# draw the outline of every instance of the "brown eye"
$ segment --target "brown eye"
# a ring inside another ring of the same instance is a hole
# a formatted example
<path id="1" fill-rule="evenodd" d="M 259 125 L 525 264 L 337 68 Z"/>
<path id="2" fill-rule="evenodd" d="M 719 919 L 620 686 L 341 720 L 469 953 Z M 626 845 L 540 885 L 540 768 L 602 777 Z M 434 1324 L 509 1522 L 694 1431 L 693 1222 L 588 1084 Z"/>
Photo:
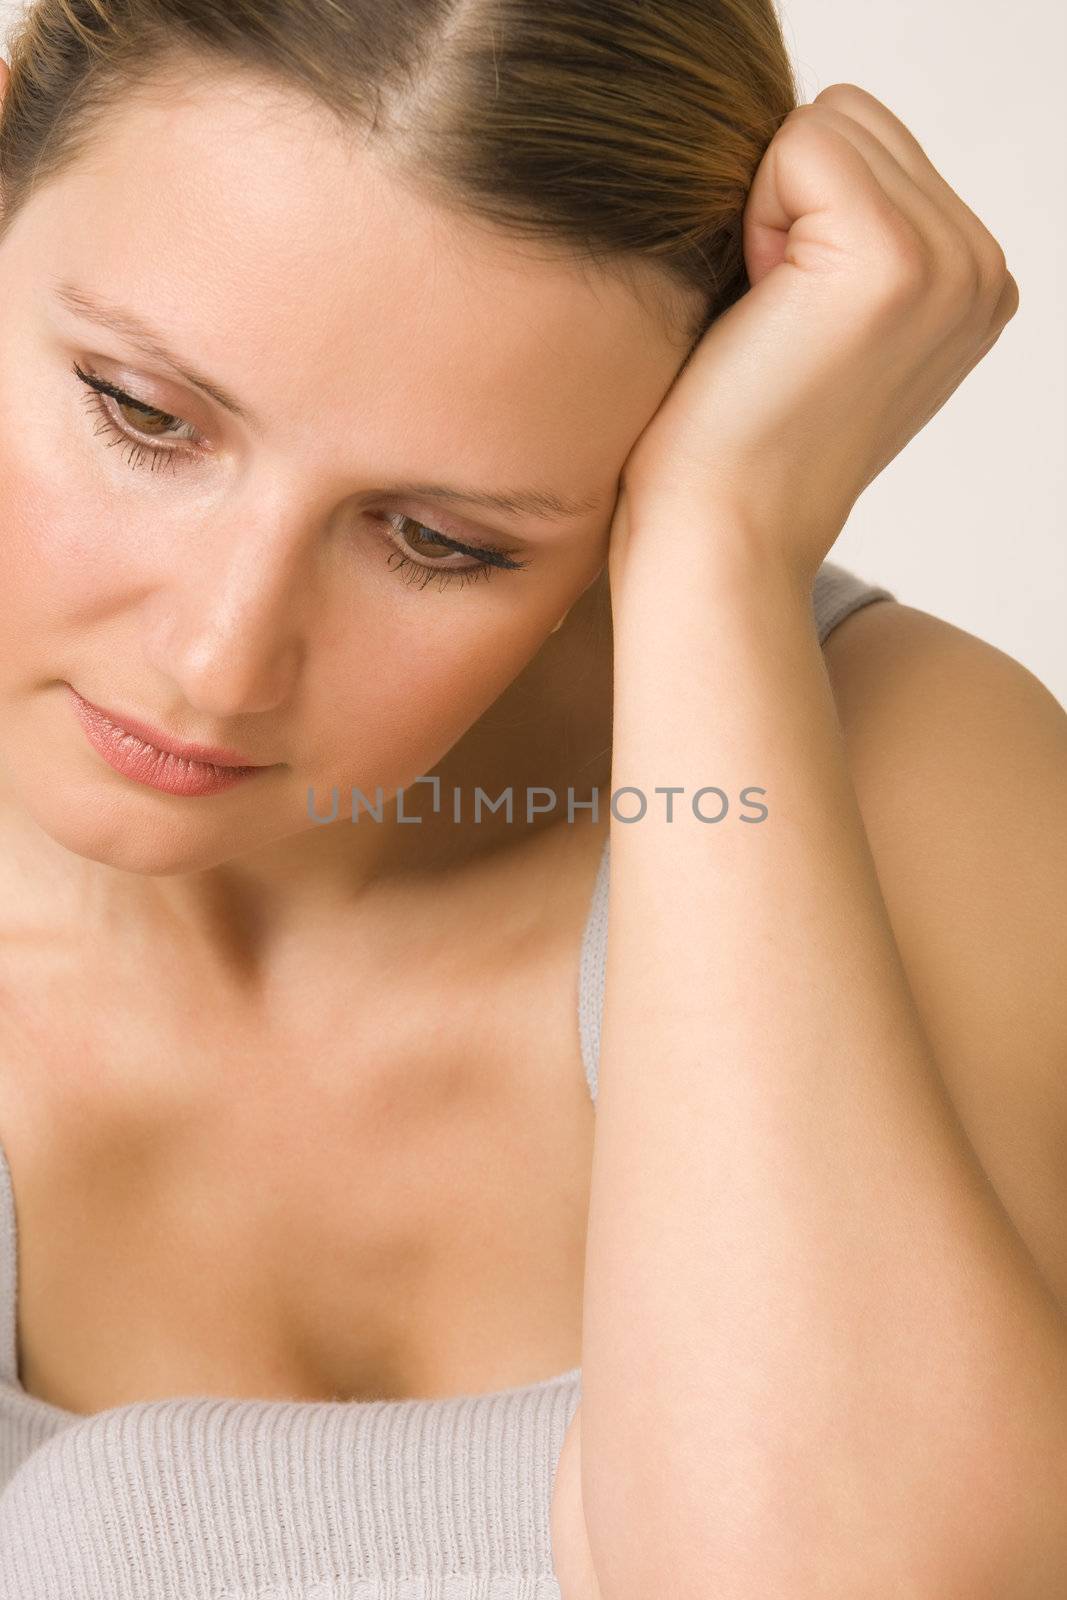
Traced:
<path id="1" fill-rule="evenodd" d="M 527 566 L 528 562 L 517 559 L 497 547 L 486 545 L 473 545 L 443 534 L 414 518 L 401 514 L 391 514 L 382 519 L 391 532 L 387 542 L 390 547 L 388 563 L 392 569 L 406 576 L 406 581 L 422 588 L 434 580 L 442 588 L 454 582 L 465 584 L 488 578 L 494 569 L 517 570 Z M 464 565 L 441 557 L 468 557 Z M 414 530 L 414 543 L 408 543 L 407 529 Z"/>
<path id="2" fill-rule="evenodd" d="M 103 431 L 111 435 L 114 444 L 129 446 L 129 465 L 176 468 L 180 460 L 196 453 L 192 446 L 201 438 L 196 429 L 179 418 L 152 406 L 104 379 L 83 371 L 75 362 L 72 371 L 88 389 L 87 401 L 103 423 Z M 159 445 L 148 442 L 155 439 L 167 441 Z"/>
<path id="3" fill-rule="evenodd" d="M 115 402 L 121 414 L 124 408 L 134 411 L 135 417 L 134 425 L 139 432 L 155 437 L 166 437 L 168 429 L 183 427 L 181 420 L 156 408 L 152 408 L 130 399 Z"/>
<path id="4" fill-rule="evenodd" d="M 399 537 L 411 552 L 418 555 L 425 556 L 437 564 L 445 557 L 454 556 L 460 553 L 450 544 L 446 543 L 444 537 L 434 529 L 410 517 L 401 514 L 389 519 L 390 523 L 400 530 Z"/>

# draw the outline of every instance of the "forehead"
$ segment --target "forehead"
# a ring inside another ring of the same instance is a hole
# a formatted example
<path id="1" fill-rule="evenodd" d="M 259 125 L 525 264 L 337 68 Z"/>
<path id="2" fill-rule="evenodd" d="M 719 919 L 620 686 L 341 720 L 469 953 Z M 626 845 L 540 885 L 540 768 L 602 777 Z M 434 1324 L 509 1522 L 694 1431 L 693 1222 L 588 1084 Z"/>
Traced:
<path id="1" fill-rule="evenodd" d="M 36 252 L 41 282 L 55 271 L 165 326 L 169 344 L 249 403 L 279 435 L 319 449 L 346 447 L 353 463 L 364 449 L 376 465 L 411 464 L 414 445 L 422 471 L 514 467 L 521 478 L 535 461 L 566 466 L 560 489 L 584 487 L 614 470 L 651 413 L 685 353 L 667 331 L 652 292 L 641 296 L 623 279 L 504 235 L 431 201 L 310 102 L 247 77 L 218 76 L 130 96 L 103 125 L 85 157 L 32 199 L 23 241 Z"/>

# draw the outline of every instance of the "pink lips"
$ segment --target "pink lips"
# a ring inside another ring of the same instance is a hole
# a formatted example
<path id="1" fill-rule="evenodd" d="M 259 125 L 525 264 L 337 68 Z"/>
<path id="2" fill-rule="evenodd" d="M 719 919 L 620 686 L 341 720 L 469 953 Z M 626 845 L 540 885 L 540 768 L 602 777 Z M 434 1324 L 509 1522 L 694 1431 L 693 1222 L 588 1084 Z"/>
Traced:
<path id="1" fill-rule="evenodd" d="M 120 773 L 157 790 L 175 795 L 198 796 L 218 794 L 268 769 L 264 766 L 246 763 L 239 753 L 217 747 L 180 742 L 139 721 L 123 716 L 121 720 L 80 696 L 68 683 L 74 710 L 90 743 L 108 764 Z"/>

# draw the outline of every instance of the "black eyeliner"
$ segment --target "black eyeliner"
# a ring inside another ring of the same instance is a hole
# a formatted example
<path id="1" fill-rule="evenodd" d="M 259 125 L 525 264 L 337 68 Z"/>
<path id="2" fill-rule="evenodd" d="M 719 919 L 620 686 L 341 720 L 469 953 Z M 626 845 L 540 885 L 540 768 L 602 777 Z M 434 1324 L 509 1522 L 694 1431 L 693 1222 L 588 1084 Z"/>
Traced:
<path id="1" fill-rule="evenodd" d="M 529 564 L 525 561 L 521 561 L 508 557 L 504 552 L 489 546 L 469 545 L 445 535 L 438 534 L 438 538 L 450 547 L 476 559 L 483 559 L 493 565 L 510 570 L 517 570 Z M 411 518 L 412 521 L 421 526 L 417 519 Z"/>
<path id="2" fill-rule="evenodd" d="M 84 372 L 75 361 L 73 365 L 75 372 L 81 381 L 96 390 L 105 393 L 121 403 L 146 413 L 170 418 L 171 414 L 163 411 L 135 398 L 107 380 Z M 176 422 L 181 419 L 173 418 Z"/>

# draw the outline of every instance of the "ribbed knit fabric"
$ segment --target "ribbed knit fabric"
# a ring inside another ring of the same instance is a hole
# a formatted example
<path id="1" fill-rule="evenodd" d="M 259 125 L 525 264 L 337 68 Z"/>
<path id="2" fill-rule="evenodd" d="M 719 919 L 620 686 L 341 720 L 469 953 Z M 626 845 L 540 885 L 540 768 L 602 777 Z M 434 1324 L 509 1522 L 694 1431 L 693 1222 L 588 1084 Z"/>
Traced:
<path id="1" fill-rule="evenodd" d="M 122 1405 L 85 1417 L 27 1395 L 18 1381 L 16 1336 L 17 1226 L 10 1170 L 0 1146 L 0 1600 L 561 1600 L 551 1560 L 549 1514 L 555 1471 L 567 1426 L 580 1399 L 580 1367 L 529 1386 L 433 1401 L 299 1402 L 187 1397 Z M 595 1104 L 606 949 L 609 845 L 606 839 L 580 949 L 578 1018 L 582 1060 Z M 893 594 L 824 562 L 812 592 L 820 640 L 853 610 Z"/>

